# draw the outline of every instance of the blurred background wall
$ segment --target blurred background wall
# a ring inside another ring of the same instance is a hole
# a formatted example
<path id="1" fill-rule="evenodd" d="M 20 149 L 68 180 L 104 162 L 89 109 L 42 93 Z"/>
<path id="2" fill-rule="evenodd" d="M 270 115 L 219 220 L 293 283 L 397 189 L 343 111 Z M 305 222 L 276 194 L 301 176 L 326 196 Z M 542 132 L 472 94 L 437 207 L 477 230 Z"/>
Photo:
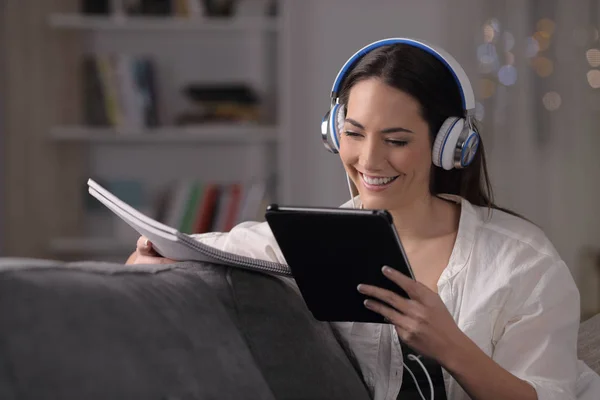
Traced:
<path id="1" fill-rule="evenodd" d="M 600 307 L 597 249 L 600 245 L 600 217 L 596 206 L 600 193 L 599 121 L 600 111 L 600 0 L 239 0 L 230 5 L 229 1 L 179 0 L 162 1 L 2 0 L 1 36 L 2 92 L 0 115 L 3 157 L 1 245 L 4 255 L 64 258 L 111 258 L 119 260 L 134 247 L 135 233 L 111 217 L 86 194 L 85 181 L 89 176 L 103 183 L 133 205 L 166 222 L 187 230 L 226 229 L 235 221 L 260 218 L 261 207 L 269 201 L 311 205 L 337 206 L 348 198 L 340 160 L 325 151 L 320 140 L 319 124 L 328 107 L 331 84 L 342 63 L 359 48 L 382 37 L 411 36 L 442 45 L 460 61 L 477 89 L 478 112 L 497 202 L 527 216 L 544 229 L 575 275 L 590 307 Z M 245 212 L 223 214 L 235 204 Z M 212 218 L 202 220 L 202 207 L 211 211 Z M 193 226 L 182 224 L 185 214 L 195 220 Z M 209 208 L 211 197 L 222 207 Z"/>

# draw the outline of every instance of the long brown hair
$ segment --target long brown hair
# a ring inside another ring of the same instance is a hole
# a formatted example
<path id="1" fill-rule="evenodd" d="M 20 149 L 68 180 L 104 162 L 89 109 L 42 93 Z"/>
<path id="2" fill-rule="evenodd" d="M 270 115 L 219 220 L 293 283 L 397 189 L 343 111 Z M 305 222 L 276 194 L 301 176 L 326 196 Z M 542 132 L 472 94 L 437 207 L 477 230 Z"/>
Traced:
<path id="1" fill-rule="evenodd" d="M 378 78 L 387 84 L 408 94 L 417 100 L 420 105 L 422 116 L 429 126 L 432 147 L 437 133 L 444 121 L 449 117 L 465 117 L 460 91 L 453 75 L 443 63 L 434 56 L 423 50 L 407 44 L 391 44 L 374 49 L 358 60 L 344 80 L 340 93 L 340 102 L 346 107 L 351 87 L 360 81 L 371 78 Z M 484 145 L 481 139 L 475 158 L 470 165 L 462 169 L 447 170 L 433 166 L 430 181 L 430 191 L 432 195 L 445 194 L 459 195 L 474 205 L 501 210 L 519 216 L 514 212 L 497 206 L 494 202 L 492 188 L 486 163 Z"/>

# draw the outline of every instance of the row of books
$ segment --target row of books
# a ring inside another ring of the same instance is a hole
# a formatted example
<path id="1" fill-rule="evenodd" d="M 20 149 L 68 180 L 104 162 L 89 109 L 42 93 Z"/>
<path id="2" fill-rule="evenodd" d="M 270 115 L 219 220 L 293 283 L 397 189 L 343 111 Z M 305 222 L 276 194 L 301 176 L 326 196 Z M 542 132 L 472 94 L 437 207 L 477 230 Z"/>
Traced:
<path id="1" fill-rule="evenodd" d="M 153 61 L 149 58 L 125 54 L 114 54 L 97 54 L 85 56 L 83 62 L 83 81 L 84 123 L 90 126 L 110 126 L 132 131 L 159 126 L 159 120 L 157 106 L 156 73 Z"/>
<path id="2" fill-rule="evenodd" d="M 173 0 L 171 4 L 171 14 L 176 16 L 183 17 L 195 17 L 204 15 L 208 10 L 205 9 L 205 1 L 201 0 Z"/>
<path id="3" fill-rule="evenodd" d="M 168 15 L 182 17 L 196 17 L 206 15 L 223 15 L 223 13 L 231 13 L 235 0 L 140 0 L 129 0 L 123 10 L 117 10 L 123 12 L 128 15 L 141 15 L 164 16 Z"/>
<path id="4" fill-rule="evenodd" d="M 84 124 L 93 127 L 113 127 L 122 132 L 142 132 L 147 128 L 153 128 L 160 125 L 158 108 L 157 75 L 156 68 L 153 60 L 147 57 L 121 53 L 87 55 L 83 60 L 83 80 Z M 187 111 L 183 111 L 176 115 L 173 122 L 178 126 L 212 123 L 258 123 L 262 118 L 261 102 L 255 90 L 247 84 L 231 82 L 219 83 L 202 83 L 188 83 L 181 88 L 182 93 L 192 106 Z"/>
<path id="5" fill-rule="evenodd" d="M 264 213 L 269 201 L 265 182 L 261 181 L 249 183 L 234 183 L 224 184 L 191 180 L 185 180 L 177 183 L 162 193 L 156 215 L 157 220 L 177 229 L 182 233 L 228 232 L 236 225 L 244 221 L 264 221 Z"/>
<path id="6" fill-rule="evenodd" d="M 177 180 L 157 188 L 151 189 L 140 180 L 132 179 L 96 179 L 100 184 L 120 199 L 149 217 L 179 230 L 183 233 L 227 232 L 236 225 L 245 221 L 264 221 L 264 215 L 270 199 L 266 180 L 225 183 L 192 179 Z M 87 190 L 82 192 L 86 212 L 98 224 L 98 216 L 102 222 L 107 211 L 98 201 L 88 194 Z M 118 232 L 129 229 L 120 222 L 116 227 Z M 98 229 L 111 228 L 104 225 Z"/>
<path id="7" fill-rule="evenodd" d="M 182 17 L 213 16 L 218 17 L 232 16 L 235 12 L 241 0 L 126 0 L 122 2 L 113 3 L 112 0 L 81 0 L 81 11 L 85 14 L 103 15 L 110 14 L 117 14 L 151 16 L 163 16 L 170 15 Z M 273 16 L 276 12 L 276 0 L 270 0 L 266 3 L 265 14 Z"/>

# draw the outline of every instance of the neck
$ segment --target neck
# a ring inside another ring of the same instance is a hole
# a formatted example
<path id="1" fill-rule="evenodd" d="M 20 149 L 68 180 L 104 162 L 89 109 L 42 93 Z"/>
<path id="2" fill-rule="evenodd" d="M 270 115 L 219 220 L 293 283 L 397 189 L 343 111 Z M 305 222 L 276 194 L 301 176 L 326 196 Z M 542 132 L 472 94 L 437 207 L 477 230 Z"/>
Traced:
<path id="1" fill-rule="evenodd" d="M 422 240 L 453 232 L 457 227 L 458 222 L 457 215 L 459 214 L 452 211 L 456 209 L 456 206 L 442 199 L 428 194 L 415 199 L 408 204 L 389 211 L 394 219 L 394 224 L 398 233 L 403 239 L 414 240 Z"/>

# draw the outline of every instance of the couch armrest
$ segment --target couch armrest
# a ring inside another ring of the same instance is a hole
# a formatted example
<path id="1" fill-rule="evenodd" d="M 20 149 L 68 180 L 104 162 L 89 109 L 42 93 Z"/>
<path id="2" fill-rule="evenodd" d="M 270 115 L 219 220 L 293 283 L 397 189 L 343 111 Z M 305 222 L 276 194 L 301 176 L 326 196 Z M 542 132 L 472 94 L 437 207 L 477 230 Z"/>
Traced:
<path id="1" fill-rule="evenodd" d="M 59 399 L 166 399 L 243 398 L 252 392 L 252 397 L 270 400 L 274 397 L 246 344 L 228 313 L 211 288 L 201 279 L 194 279 L 183 269 L 171 266 L 143 267 L 132 269 L 117 265 L 90 263 L 65 265 L 43 261 L 21 260 L 5 260 L 0 268 L 0 395 L 2 399 L 54 398 Z"/>
<path id="2" fill-rule="evenodd" d="M 64 264 L 46 260 L 0 259 L 0 399 L 54 398 L 59 399 L 262 399 L 368 399 L 367 391 L 327 325 L 312 319 L 301 298 L 287 281 L 275 277 L 217 265 L 195 263 L 149 266 L 127 266 L 93 262 Z"/>

